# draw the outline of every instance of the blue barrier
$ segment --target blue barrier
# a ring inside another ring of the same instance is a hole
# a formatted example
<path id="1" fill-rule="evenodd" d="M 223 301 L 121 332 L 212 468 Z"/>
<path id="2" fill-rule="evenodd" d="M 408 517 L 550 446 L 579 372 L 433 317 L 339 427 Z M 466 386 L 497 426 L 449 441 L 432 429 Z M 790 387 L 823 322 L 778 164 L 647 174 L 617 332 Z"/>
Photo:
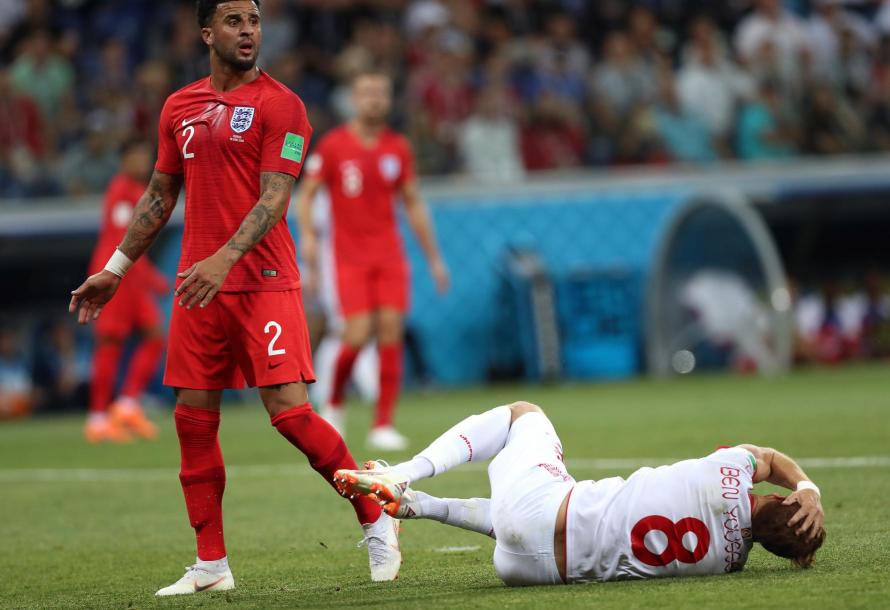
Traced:
<path id="1" fill-rule="evenodd" d="M 519 343 L 504 333 L 503 320 L 506 311 L 498 268 L 509 247 L 522 247 L 535 250 L 554 277 L 567 276 L 581 269 L 623 269 L 633 274 L 632 289 L 641 299 L 654 252 L 674 211 L 688 197 L 683 189 L 615 193 L 581 192 L 548 196 L 506 195 L 495 198 L 431 198 L 432 212 L 443 253 L 452 271 L 453 283 L 451 292 L 443 297 L 437 295 L 417 244 L 409 234 L 406 238 L 406 248 L 411 264 L 413 306 L 409 322 L 417 336 L 427 365 L 434 379 L 443 384 L 466 384 L 484 381 L 491 375 L 493 366 L 506 360 L 521 358 Z M 581 360 L 597 356 L 589 352 Z"/>

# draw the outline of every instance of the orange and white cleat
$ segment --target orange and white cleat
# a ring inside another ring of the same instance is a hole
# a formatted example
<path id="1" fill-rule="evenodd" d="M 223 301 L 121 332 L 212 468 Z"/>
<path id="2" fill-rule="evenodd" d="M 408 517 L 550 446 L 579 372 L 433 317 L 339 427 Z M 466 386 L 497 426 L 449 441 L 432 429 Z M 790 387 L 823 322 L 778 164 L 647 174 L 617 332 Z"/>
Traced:
<path id="1" fill-rule="evenodd" d="M 94 444 L 106 442 L 117 443 L 128 443 L 133 441 L 132 437 L 127 430 L 117 425 L 106 416 L 90 416 L 84 428 L 84 435 L 87 441 Z"/>
<path id="2" fill-rule="evenodd" d="M 341 469 L 335 472 L 334 479 L 335 485 L 340 494 L 346 497 L 353 497 L 357 495 L 370 497 L 383 506 L 393 503 L 397 503 L 408 488 L 409 482 L 407 477 L 394 471 L 384 461 L 369 461 L 364 463 L 364 469 L 360 470 Z"/>
<path id="3" fill-rule="evenodd" d="M 122 398 L 118 400 L 111 406 L 110 411 L 112 422 L 121 428 L 131 431 L 138 437 L 149 440 L 155 440 L 158 436 L 158 428 L 145 415 L 139 403 L 131 399 Z"/>

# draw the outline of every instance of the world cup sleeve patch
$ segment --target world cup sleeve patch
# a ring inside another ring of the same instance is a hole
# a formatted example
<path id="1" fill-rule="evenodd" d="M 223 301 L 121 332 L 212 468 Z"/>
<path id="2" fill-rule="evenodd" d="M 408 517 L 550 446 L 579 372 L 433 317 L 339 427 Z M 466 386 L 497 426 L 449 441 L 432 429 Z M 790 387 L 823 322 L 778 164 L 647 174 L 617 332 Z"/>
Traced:
<path id="1" fill-rule="evenodd" d="M 298 163 L 302 161 L 305 141 L 303 136 L 301 136 L 287 131 L 284 141 L 280 157 Z"/>

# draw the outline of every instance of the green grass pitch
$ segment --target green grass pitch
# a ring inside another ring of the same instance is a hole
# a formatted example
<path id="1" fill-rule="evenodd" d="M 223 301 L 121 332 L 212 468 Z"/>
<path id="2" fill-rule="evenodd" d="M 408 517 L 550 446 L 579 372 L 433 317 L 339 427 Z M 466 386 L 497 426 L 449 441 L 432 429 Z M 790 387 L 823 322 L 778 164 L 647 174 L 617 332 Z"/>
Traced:
<path id="1" fill-rule="evenodd" d="M 823 491 L 828 537 L 814 570 L 800 571 L 756 547 L 744 572 L 727 576 L 545 588 L 506 589 L 496 577 L 491 561 L 492 540 L 427 521 L 406 522 L 402 537 L 404 564 L 397 583 L 369 583 L 366 551 L 355 547 L 361 536 L 349 506 L 304 465 L 304 458 L 279 437 L 258 404 L 224 410 L 221 441 L 230 472 L 224 507 L 229 557 L 238 586 L 233 592 L 157 600 L 154 591 L 178 578 L 194 558 L 194 545 L 177 480 L 178 450 L 169 412 L 163 411 L 161 441 L 127 446 L 87 446 L 81 436 L 82 418 L 43 419 L 0 425 L 0 608 L 275 608 L 279 607 L 558 608 L 887 608 L 890 596 L 890 370 L 883 366 L 807 371 L 776 379 L 701 377 L 673 381 L 546 387 L 509 386 L 405 396 L 398 418 L 418 450 L 461 417 L 521 398 L 543 405 L 560 432 L 570 470 L 577 479 L 629 474 L 631 468 L 604 470 L 591 459 L 655 461 L 704 455 L 717 445 L 745 442 L 774 446 L 800 458 L 882 457 L 873 464 L 825 463 L 807 469 Z M 423 482 L 419 488 L 447 496 L 488 495 L 485 468 L 478 466 Z M 362 447 L 369 411 L 353 404 L 347 439 L 359 460 L 370 457 Z M 408 454 L 381 456 L 396 461 Z"/>

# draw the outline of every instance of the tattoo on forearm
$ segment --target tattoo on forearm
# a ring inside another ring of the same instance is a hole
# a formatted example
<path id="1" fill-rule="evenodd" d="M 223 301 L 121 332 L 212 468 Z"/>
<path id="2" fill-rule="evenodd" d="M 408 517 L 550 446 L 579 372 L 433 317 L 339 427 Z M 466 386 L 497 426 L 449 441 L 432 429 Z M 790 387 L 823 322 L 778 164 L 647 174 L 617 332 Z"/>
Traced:
<path id="1" fill-rule="evenodd" d="M 281 218 L 289 200 L 294 181 L 293 177 L 284 173 L 263 172 L 261 176 L 261 197 L 242 222 L 237 232 L 227 243 L 227 247 L 243 254 L 251 250 Z"/>
<path id="2" fill-rule="evenodd" d="M 148 187 L 136 206 L 133 218 L 119 249 L 131 259 L 135 260 L 147 250 L 170 217 L 177 201 L 182 184 L 182 176 L 154 172 L 152 176 Z"/>

